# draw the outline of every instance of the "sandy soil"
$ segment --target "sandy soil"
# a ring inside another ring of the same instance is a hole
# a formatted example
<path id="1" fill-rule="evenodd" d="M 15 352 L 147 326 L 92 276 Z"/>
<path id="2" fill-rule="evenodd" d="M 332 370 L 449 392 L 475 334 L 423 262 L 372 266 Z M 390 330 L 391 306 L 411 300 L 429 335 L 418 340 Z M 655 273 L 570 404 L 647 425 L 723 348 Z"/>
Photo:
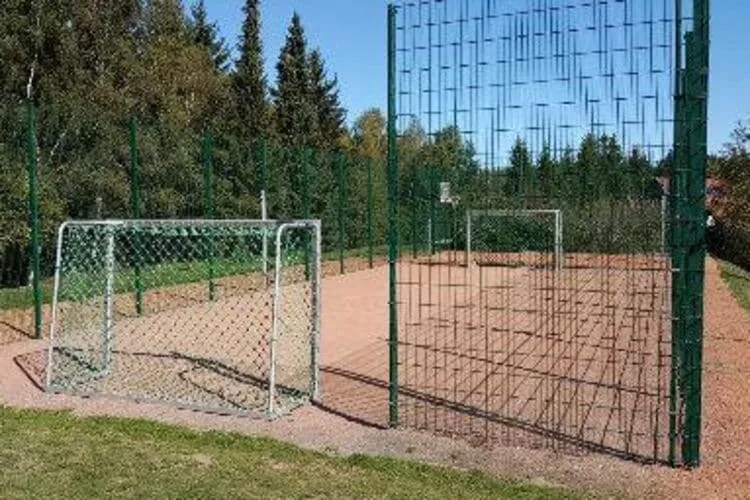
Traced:
<path id="1" fill-rule="evenodd" d="M 151 418 L 201 429 L 233 430 L 252 435 L 267 435 L 314 449 L 342 453 L 362 453 L 401 456 L 459 467 L 483 469 L 493 473 L 531 479 L 535 481 L 618 493 L 632 497 L 745 498 L 750 496 L 750 386 L 746 379 L 750 369 L 750 317 L 736 303 L 720 278 L 716 264 L 709 260 L 707 270 L 706 311 L 706 373 L 704 377 L 704 465 L 695 471 L 680 471 L 657 465 L 644 465 L 599 453 L 589 452 L 573 455 L 548 447 L 531 449 L 526 446 L 510 446 L 502 442 L 493 446 L 473 446 L 470 440 L 436 436 L 431 432 L 383 429 L 387 419 L 387 351 L 384 336 L 387 331 L 387 271 L 385 267 L 325 279 L 323 293 L 322 400 L 319 405 L 301 408 L 289 416 L 275 421 L 255 420 L 241 417 L 212 415 L 169 407 L 109 400 L 49 395 L 40 391 L 37 384 L 43 374 L 45 341 L 19 341 L 0 347 L 0 404 L 39 408 L 69 408 L 81 414 L 104 414 Z"/>

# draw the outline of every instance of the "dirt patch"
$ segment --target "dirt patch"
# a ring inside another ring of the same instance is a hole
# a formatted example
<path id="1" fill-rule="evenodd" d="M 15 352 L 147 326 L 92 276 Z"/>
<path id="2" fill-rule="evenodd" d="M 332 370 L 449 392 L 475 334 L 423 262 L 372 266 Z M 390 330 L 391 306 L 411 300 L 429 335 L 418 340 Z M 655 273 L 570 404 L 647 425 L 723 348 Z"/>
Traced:
<path id="1" fill-rule="evenodd" d="M 321 407 L 303 407 L 287 417 L 272 422 L 238 417 L 225 417 L 153 405 L 98 399 L 86 399 L 43 394 L 18 366 L 27 364 L 38 377 L 38 353 L 45 348 L 44 342 L 30 341 L 3 346 L 0 360 L 0 404 L 40 408 L 73 408 L 79 414 L 142 417 L 203 429 L 231 430 L 251 435 L 269 436 L 320 451 L 335 449 L 342 454 L 358 453 L 404 457 L 469 469 L 482 469 L 496 474 L 614 493 L 636 498 L 746 498 L 750 490 L 750 387 L 746 379 L 750 371 L 750 318 L 736 303 L 720 278 L 716 264 L 709 260 L 707 271 L 706 306 L 706 373 L 704 377 L 704 426 L 703 467 L 693 471 L 680 471 L 661 466 L 647 466 L 591 452 L 573 456 L 548 449 L 531 449 L 516 446 L 474 447 L 464 439 L 437 437 L 429 432 L 382 429 L 388 417 L 387 392 L 387 347 L 385 343 L 387 328 L 387 268 L 382 268 L 325 279 L 323 296 L 323 395 Z"/>

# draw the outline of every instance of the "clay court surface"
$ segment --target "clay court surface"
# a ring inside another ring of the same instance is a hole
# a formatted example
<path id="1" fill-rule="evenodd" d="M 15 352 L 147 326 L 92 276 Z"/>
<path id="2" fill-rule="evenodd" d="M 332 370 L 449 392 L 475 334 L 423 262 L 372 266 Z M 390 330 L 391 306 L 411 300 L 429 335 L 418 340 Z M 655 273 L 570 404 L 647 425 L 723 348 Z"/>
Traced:
<path id="1" fill-rule="evenodd" d="M 662 393 L 667 362 L 664 341 L 668 326 L 661 302 L 669 296 L 668 281 L 648 263 L 636 272 L 572 269 L 554 277 L 550 270 L 525 267 L 503 269 L 502 282 L 528 291 L 526 296 L 502 291 L 499 271 L 408 265 L 412 272 L 433 273 L 434 281 L 400 279 L 400 292 L 433 298 L 410 301 L 411 310 L 402 304 L 400 362 L 403 422 L 422 431 L 383 429 L 387 422 L 387 268 L 383 266 L 341 276 L 328 275 L 323 282 L 322 361 L 322 401 L 314 407 L 306 407 L 274 422 L 233 416 L 212 415 L 162 406 L 44 394 L 38 387 L 44 371 L 44 341 L 29 341 L 23 335 L 30 325 L 27 315 L 5 311 L 0 318 L 0 404 L 47 408 L 73 408 L 82 413 L 142 416 L 204 428 L 217 428 L 273 436 L 313 448 L 331 451 L 400 455 L 597 490 L 622 492 L 635 496 L 677 494 L 682 497 L 709 498 L 746 497 L 750 492 L 750 355 L 750 317 L 738 306 L 720 278 L 716 263 L 707 262 L 703 467 L 691 472 L 672 470 L 660 465 L 645 465 L 615 457 L 609 450 L 625 451 L 636 457 L 654 455 L 654 433 L 663 438 L 667 426 L 666 395 Z M 551 323 L 552 309 L 577 311 Z M 580 450 L 578 442 L 601 445 L 600 451 Z M 640 335 L 610 335 L 614 331 L 637 331 Z M 575 437 L 575 443 L 561 444 L 561 437 Z M 605 281 L 611 287 L 602 294 Z"/>

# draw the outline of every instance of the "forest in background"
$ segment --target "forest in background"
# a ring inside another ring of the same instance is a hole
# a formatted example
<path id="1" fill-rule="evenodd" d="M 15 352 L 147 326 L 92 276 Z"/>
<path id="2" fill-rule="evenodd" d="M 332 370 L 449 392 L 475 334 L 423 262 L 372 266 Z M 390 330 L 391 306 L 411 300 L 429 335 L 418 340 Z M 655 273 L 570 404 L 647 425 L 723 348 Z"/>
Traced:
<path id="1" fill-rule="evenodd" d="M 0 262 L 13 262 L 12 271 L 3 271 L 3 282 L 21 284 L 26 278 L 24 261 L 28 239 L 28 206 L 26 102 L 31 100 L 37 110 L 36 151 L 39 173 L 43 243 L 48 250 L 58 222 L 72 218 L 118 218 L 131 216 L 129 128 L 132 119 L 138 124 L 138 149 L 142 187 L 141 216 L 147 218 L 203 217 L 204 212 L 201 142 L 208 131 L 213 138 L 215 218 L 259 217 L 259 192 L 264 183 L 268 190 L 271 218 L 302 217 L 307 210 L 324 221 L 327 246 L 338 240 L 343 230 L 348 249 L 364 244 L 365 206 L 372 199 L 372 224 L 378 245 L 385 242 L 386 214 L 386 118 L 376 107 L 349 121 L 339 95 L 339 82 L 320 49 L 308 46 L 302 19 L 296 14 L 290 20 L 285 43 L 277 56 L 263 53 L 260 0 L 246 0 L 241 35 L 234 52 L 207 15 L 203 0 L 185 6 L 178 0 L 9 0 L 0 19 L 1 98 L 0 103 Z M 510 166 L 481 165 L 472 146 L 456 128 L 448 127 L 429 136 L 416 121 L 399 136 L 399 194 L 406 211 L 411 200 L 436 198 L 438 181 L 448 181 L 466 205 L 516 199 L 562 199 L 584 204 L 602 198 L 657 198 L 662 195 L 655 177 L 669 174 L 670 156 L 654 165 L 640 150 L 624 151 L 615 136 L 585 136 L 577 147 L 554 155 L 546 148 L 534 156 L 520 137 L 510 155 Z M 731 216 L 747 223 L 745 207 L 750 195 L 747 178 L 747 133 L 736 147 L 714 161 L 712 172 L 731 183 Z M 275 76 L 264 73 L 265 57 L 276 57 Z"/>

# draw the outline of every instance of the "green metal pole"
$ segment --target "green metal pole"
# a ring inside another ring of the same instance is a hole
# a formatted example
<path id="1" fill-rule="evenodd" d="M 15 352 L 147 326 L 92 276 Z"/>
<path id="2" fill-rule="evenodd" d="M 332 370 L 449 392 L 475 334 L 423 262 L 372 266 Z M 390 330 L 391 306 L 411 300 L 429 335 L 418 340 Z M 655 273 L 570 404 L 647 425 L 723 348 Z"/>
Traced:
<path id="1" fill-rule="evenodd" d="M 419 183 L 418 166 L 414 164 L 414 168 L 412 172 L 412 180 L 410 186 L 410 204 L 409 202 L 411 213 L 411 238 L 412 258 L 416 260 L 418 253 L 418 238 L 417 234 L 418 222 L 418 191 L 417 191 Z"/>
<path id="2" fill-rule="evenodd" d="M 260 180 L 261 218 L 264 221 L 268 219 L 268 161 L 267 140 L 264 138 L 261 139 L 256 152 L 259 157 L 257 158 L 260 169 Z M 269 235 L 267 227 L 262 229 L 262 268 L 264 276 L 268 279 L 269 257 Z"/>
<path id="3" fill-rule="evenodd" d="M 310 172 L 311 168 L 312 154 L 310 150 L 306 148 L 302 152 L 303 193 L 303 218 L 308 220 L 312 219 L 312 196 L 311 177 Z M 310 259 L 312 242 L 312 238 L 307 234 L 304 241 L 305 255 L 305 277 L 308 282 L 311 276 L 311 264 Z"/>
<path id="4" fill-rule="evenodd" d="M 138 133 L 138 127 L 135 117 L 131 117 L 129 129 L 130 157 L 131 204 L 131 215 L 134 220 L 138 220 L 141 218 L 140 183 L 140 169 L 138 157 L 138 145 L 137 141 Z M 137 230 L 134 236 L 135 254 L 133 260 L 135 283 L 135 300 L 136 312 L 138 316 L 142 316 L 143 312 L 143 299 L 144 289 L 142 281 L 141 260 L 141 245 L 140 234 Z"/>
<path id="5" fill-rule="evenodd" d="M 211 220 L 214 218 L 214 201 L 212 145 L 212 139 L 210 131 L 206 131 L 203 140 L 203 171 L 204 203 L 204 219 Z M 215 297 L 214 266 L 214 240 L 210 230 L 208 232 L 208 271 L 209 293 L 209 300 L 213 301 Z"/>
<path id="6" fill-rule="evenodd" d="M 694 20 L 693 31 L 688 34 L 686 59 L 687 73 L 686 95 L 689 102 L 688 112 L 689 134 L 689 159 L 687 181 L 687 206 L 689 230 L 686 235 L 687 251 L 685 280 L 686 290 L 684 359 L 685 369 L 685 433 L 683 447 L 683 461 L 686 467 L 696 467 L 700 465 L 701 428 L 702 424 L 702 368 L 703 346 L 703 310 L 705 259 L 706 252 L 705 231 L 706 227 L 705 188 L 707 165 L 707 108 L 709 53 L 709 9 L 708 0 L 694 0 L 693 5 Z"/>
<path id="7" fill-rule="evenodd" d="M 29 99 L 27 105 L 28 151 L 29 212 L 30 240 L 30 259 L 34 309 L 34 334 L 37 339 L 42 337 L 42 300 L 40 253 L 41 252 L 40 237 L 38 188 L 38 175 L 36 129 L 36 115 L 33 101 Z"/>
<path id="8" fill-rule="evenodd" d="M 260 156 L 261 182 L 261 189 L 265 192 L 267 197 L 268 191 L 268 186 L 269 182 L 268 175 L 268 153 L 267 142 L 265 138 L 262 138 L 260 144 Z"/>
<path id="9" fill-rule="evenodd" d="M 388 5 L 388 164 L 388 215 L 389 305 L 389 332 L 388 336 L 389 350 L 389 423 L 392 428 L 399 425 L 399 411 L 398 400 L 399 392 L 398 369 L 398 348 L 397 291 L 398 227 L 398 191 L 397 186 L 398 180 L 396 91 L 396 21 L 397 9 L 395 5 Z"/>
<path id="10" fill-rule="evenodd" d="M 373 161 L 370 157 L 367 162 L 367 234 L 368 256 L 368 262 L 370 270 L 374 267 L 373 262 L 373 209 L 374 211 L 373 202 Z"/>
<path id="11" fill-rule="evenodd" d="M 338 201 L 337 205 L 338 219 L 338 244 L 339 256 L 340 274 L 345 274 L 345 243 L 346 239 L 345 228 L 345 205 L 346 201 L 345 180 L 345 168 L 343 154 L 337 153 L 335 159 L 338 190 Z"/>
<path id="12" fill-rule="evenodd" d="M 302 153 L 302 169 L 304 186 L 303 187 L 303 217 L 306 219 L 312 219 L 312 188 L 311 184 L 312 180 L 311 173 L 311 164 L 314 160 L 313 152 L 309 149 L 305 148 Z"/>
<path id="13" fill-rule="evenodd" d="M 670 243 L 669 247 L 671 268 L 675 270 L 672 274 L 672 297 L 671 358 L 669 396 L 669 430 L 668 461 L 672 466 L 676 466 L 676 456 L 678 425 L 679 393 L 680 379 L 682 324 L 679 314 L 683 291 L 681 270 L 684 266 L 682 255 L 681 206 L 683 193 L 682 182 L 683 175 L 682 170 L 684 140 L 683 131 L 685 126 L 683 108 L 684 104 L 683 87 L 684 74 L 682 63 L 682 0 L 675 0 L 675 47 L 674 132 L 673 161 L 674 169 L 670 183 L 671 201 L 669 210 L 670 216 Z"/>
<path id="14" fill-rule="evenodd" d="M 438 227 L 436 197 L 438 196 L 437 189 L 437 177 L 438 173 L 432 163 L 429 168 L 429 209 L 430 213 L 429 218 L 430 219 L 429 226 L 429 251 L 430 255 L 435 255 L 435 246 L 437 227 Z"/>

